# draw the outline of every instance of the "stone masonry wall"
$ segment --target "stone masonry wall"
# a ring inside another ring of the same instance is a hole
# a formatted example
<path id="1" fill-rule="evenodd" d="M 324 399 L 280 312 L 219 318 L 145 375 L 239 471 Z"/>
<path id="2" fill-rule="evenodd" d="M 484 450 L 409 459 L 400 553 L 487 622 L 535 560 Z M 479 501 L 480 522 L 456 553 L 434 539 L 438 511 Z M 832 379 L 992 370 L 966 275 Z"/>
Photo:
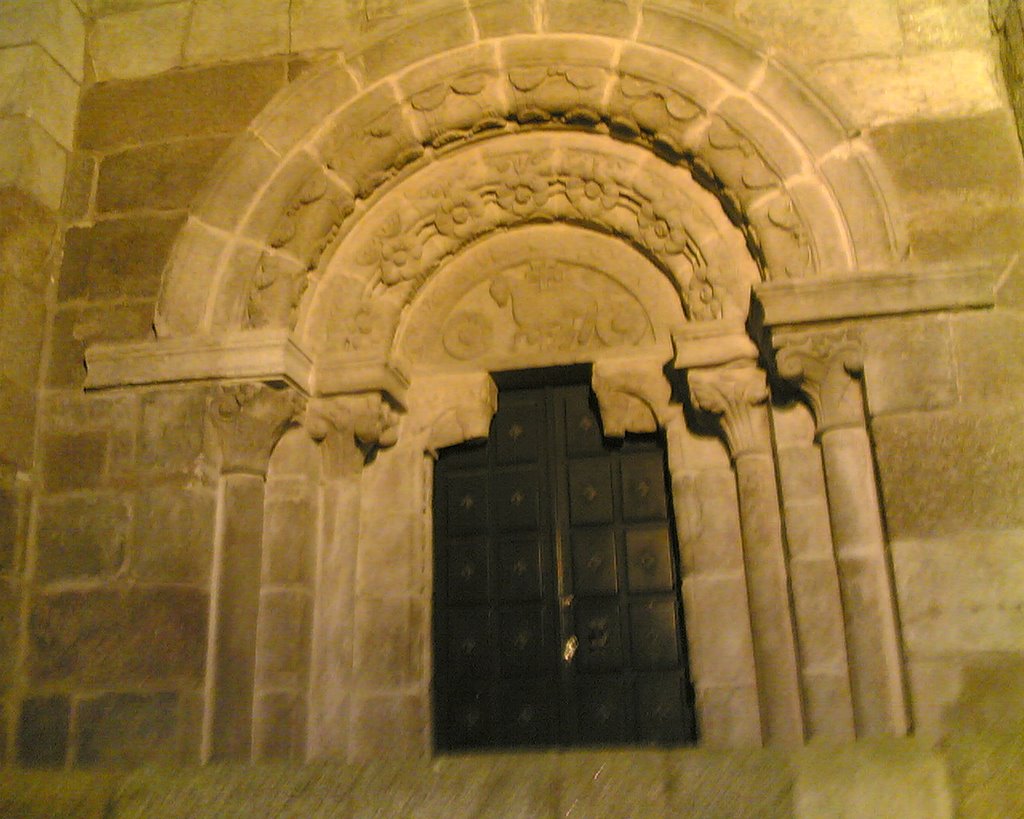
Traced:
<path id="1" fill-rule="evenodd" d="M 0 695 L 6 695 L 7 752 L 28 764 L 98 763 L 191 758 L 197 753 L 214 503 L 203 422 L 208 388 L 197 386 L 82 394 L 82 352 L 93 341 L 147 338 L 166 254 L 195 197 L 233 137 L 310 62 L 357 50 L 360 44 L 421 11 L 451 6 L 467 9 L 474 35 L 491 36 L 545 26 L 629 37 L 649 0 L 479 0 L 440 2 L 393 0 L 85 0 L 86 65 L 66 70 L 84 84 L 64 192 L 64 250 L 54 300 L 45 382 L 38 397 L 40 457 L 34 474 L 25 455 L 0 477 L 0 574 L 0 655 L 15 658 L 0 668 Z M 912 264 L 1006 260 L 996 310 L 870 322 L 867 388 L 919 729 L 939 735 L 969 690 L 995 691 L 996 703 L 1012 704 L 1014 692 L 986 687 L 986 670 L 1024 657 L 1024 504 L 1018 487 L 1024 483 L 1022 315 L 1024 272 L 1010 262 L 1019 247 L 1024 208 L 1020 150 L 986 0 L 675 0 L 722 15 L 750 28 L 803 68 L 870 138 L 888 169 L 907 216 Z M 20 182 L 52 215 L 34 215 L 33 204 L 4 205 L 36 228 L 30 278 L 45 268 L 61 185 Z M 55 92 L 42 80 L 23 98 L 1 92 L 0 126 L 38 132 L 42 99 Z M 31 438 L 34 390 L 20 388 L 21 423 L 2 437 L 5 447 Z M 33 508 L 10 501 L 17 471 L 39 489 Z M 261 692 L 286 704 L 300 684 L 291 676 L 287 685 Z M 3 350 L 31 349 L 25 339 L 0 328 Z M 12 56 L 0 49 L 0 84 L 4 60 L 44 59 L 34 51 Z M 14 567 L 25 568 L 28 593 L 11 579 Z M 5 545 L 26 532 L 25 556 Z M 36 384 L 31 360 L 18 384 Z M 18 139 L 41 156 L 43 139 Z M 297 586 L 284 592 L 299 602 L 305 593 Z M 27 289 L 43 294 L 45 275 Z M 41 308 L 35 295 L 21 311 Z M 9 280 L 6 254 L 0 288 Z"/>

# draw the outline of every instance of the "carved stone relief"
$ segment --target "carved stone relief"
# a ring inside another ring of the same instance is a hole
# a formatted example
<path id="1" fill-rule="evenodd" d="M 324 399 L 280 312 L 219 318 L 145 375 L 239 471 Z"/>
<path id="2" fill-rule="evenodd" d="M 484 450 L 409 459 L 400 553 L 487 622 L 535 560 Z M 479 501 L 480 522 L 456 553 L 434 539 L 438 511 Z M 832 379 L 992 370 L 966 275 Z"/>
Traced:
<path id="1" fill-rule="evenodd" d="M 569 225 L 537 225 L 495 235 L 474 245 L 436 274 L 411 303 L 396 337 L 395 351 L 413 373 L 422 372 L 540 366 L 592 360 L 610 350 L 643 347 L 670 338 L 671 328 L 685 321 L 676 292 L 667 277 L 641 254 L 613 238 Z"/>
<path id="2" fill-rule="evenodd" d="M 691 319 L 746 315 L 750 286 L 759 277 L 741 232 L 729 220 L 718 201 L 694 181 L 687 171 L 668 165 L 636 148 L 591 136 L 564 133 L 555 141 L 545 134 L 515 136 L 462 152 L 423 169 L 381 198 L 339 243 L 300 316 L 298 331 L 314 349 L 386 349 L 404 305 L 412 303 L 427 280 L 491 237 L 553 223 L 579 226 L 578 237 L 615 238 L 636 256 L 616 274 L 624 293 L 579 268 L 566 256 L 553 268 L 551 259 L 516 256 L 522 270 L 496 259 L 488 264 L 509 272 L 504 281 L 489 282 L 486 297 L 472 296 L 461 325 L 447 330 L 449 356 L 466 361 L 486 352 L 483 301 L 492 324 L 502 309 L 519 330 L 515 346 L 571 346 L 631 344 L 644 339 L 639 314 L 627 295 L 638 287 L 637 270 L 661 270 L 670 292 L 661 294 L 682 306 Z M 577 314 L 556 328 L 527 306 L 531 298 L 536 307 L 539 290 L 552 291 L 562 288 Z M 614 321 L 601 299 L 612 295 L 617 314 Z M 585 242 L 575 238 L 573 253 Z"/>

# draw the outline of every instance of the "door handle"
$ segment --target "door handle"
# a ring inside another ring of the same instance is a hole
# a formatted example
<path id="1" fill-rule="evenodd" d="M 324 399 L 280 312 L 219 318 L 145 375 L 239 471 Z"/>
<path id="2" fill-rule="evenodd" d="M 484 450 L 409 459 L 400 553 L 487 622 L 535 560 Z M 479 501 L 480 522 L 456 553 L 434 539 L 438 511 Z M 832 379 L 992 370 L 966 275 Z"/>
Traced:
<path id="1" fill-rule="evenodd" d="M 563 660 L 567 663 L 572 661 L 578 648 L 578 640 L 576 635 L 572 635 L 566 642 L 563 649 Z"/>

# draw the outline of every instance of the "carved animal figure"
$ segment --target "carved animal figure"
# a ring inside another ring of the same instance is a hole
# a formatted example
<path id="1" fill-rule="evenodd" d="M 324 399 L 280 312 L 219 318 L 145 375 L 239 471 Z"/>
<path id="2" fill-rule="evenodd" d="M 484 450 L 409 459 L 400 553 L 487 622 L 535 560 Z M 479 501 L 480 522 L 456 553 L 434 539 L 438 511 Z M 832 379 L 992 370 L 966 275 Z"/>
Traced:
<path id="1" fill-rule="evenodd" d="M 514 343 L 517 348 L 521 346 L 548 349 L 563 349 L 589 343 L 594 336 L 599 307 L 595 297 L 587 290 L 578 286 L 565 283 L 560 274 L 547 271 L 536 273 L 532 270 L 525 280 L 513 280 L 509 276 L 500 274 L 493 279 L 489 291 L 492 298 L 499 307 L 511 306 L 512 315 L 517 327 Z"/>

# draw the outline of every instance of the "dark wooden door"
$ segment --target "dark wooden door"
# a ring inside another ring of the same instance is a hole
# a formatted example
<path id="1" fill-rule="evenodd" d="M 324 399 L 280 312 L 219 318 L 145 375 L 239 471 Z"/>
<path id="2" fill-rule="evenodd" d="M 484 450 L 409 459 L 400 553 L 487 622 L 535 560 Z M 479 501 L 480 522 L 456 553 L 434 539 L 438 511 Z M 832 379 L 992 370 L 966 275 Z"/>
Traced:
<path id="1" fill-rule="evenodd" d="M 457 446 L 441 453 L 435 475 L 434 701 L 436 743 L 439 749 L 532 745 L 690 742 L 695 734 L 680 603 L 677 552 L 667 493 L 663 450 L 656 436 L 631 438 L 615 447 L 606 442 L 587 386 L 503 390 L 487 444 Z"/>

